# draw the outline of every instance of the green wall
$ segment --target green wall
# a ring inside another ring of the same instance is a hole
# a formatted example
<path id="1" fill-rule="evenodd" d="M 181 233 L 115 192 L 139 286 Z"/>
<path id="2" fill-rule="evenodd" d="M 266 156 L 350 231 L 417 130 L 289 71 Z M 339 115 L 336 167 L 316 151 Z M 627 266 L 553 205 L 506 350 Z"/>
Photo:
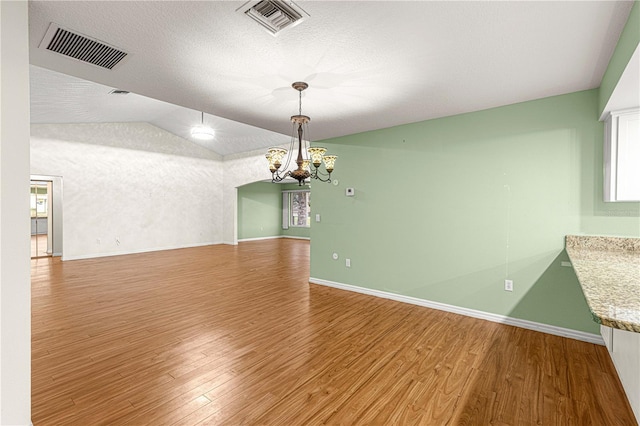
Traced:
<path id="1" fill-rule="evenodd" d="M 310 239 L 310 228 L 296 227 L 291 227 L 288 229 L 282 229 L 280 230 L 280 234 L 281 236 Z"/>
<path id="2" fill-rule="evenodd" d="M 238 215 L 238 240 L 252 238 L 272 237 L 280 235 L 282 215 L 281 186 L 273 183 L 257 182 L 238 188 L 238 207 L 237 211 Z"/>
<path id="3" fill-rule="evenodd" d="M 640 43 L 640 3 L 636 0 L 633 6 L 622 33 L 611 58 L 601 83 L 599 95 L 599 115 L 601 114 L 610 98 L 622 74 L 635 50 Z"/>
<path id="4" fill-rule="evenodd" d="M 640 238 L 640 203 L 602 203 L 602 160 L 603 126 L 598 120 L 598 90 L 591 90 L 497 108 L 322 141 L 323 145 L 339 157 L 333 177 L 339 181 L 338 186 L 312 182 L 313 212 L 322 214 L 322 222 L 311 225 L 311 277 L 414 297 L 594 333 L 599 331 L 592 319 L 573 270 L 559 265 L 567 256 L 563 249 L 565 234 L 623 235 Z M 514 280 L 514 292 L 503 291 L 505 277 Z M 355 187 L 355 197 L 344 197 L 345 187 Z M 352 268 L 345 268 L 344 258 L 351 258 Z M 332 260 L 332 252 L 339 253 L 340 260 Z"/>
<path id="5" fill-rule="evenodd" d="M 310 238 L 310 228 L 291 227 L 287 230 L 282 229 L 282 191 L 300 189 L 297 184 L 278 184 L 262 182 L 256 182 L 238 188 L 238 240 L 257 238 L 285 236 L 289 237 Z"/>

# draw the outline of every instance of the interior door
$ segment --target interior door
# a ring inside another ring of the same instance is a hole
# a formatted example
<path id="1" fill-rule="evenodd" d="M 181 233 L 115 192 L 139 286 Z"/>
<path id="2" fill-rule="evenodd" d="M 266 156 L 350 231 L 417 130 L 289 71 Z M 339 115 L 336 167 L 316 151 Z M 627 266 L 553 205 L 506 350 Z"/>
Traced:
<path id="1" fill-rule="evenodd" d="M 30 190 L 31 240 L 31 258 L 47 257 L 52 255 L 51 232 L 51 182 L 43 181 L 31 181 Z"/>

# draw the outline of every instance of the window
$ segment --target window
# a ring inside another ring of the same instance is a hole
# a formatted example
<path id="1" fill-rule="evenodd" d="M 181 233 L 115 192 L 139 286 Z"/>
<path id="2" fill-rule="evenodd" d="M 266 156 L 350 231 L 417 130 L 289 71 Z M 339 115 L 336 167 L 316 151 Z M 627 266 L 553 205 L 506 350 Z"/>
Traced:
<path id="1" fill-rule="evenodd" d="M 283 191 L 283 229 L 287 229 L 290 227 L 310 227 L 311 220 L 310 197 L 310 190 L 298 190 L 296 191 Z"/>
<path id="2" fill-rule="evenodd" d="M 311 220 L 310 205 L 310 191 L 306 191 L 302 192 L 290 192 L 290 226 L 295 227 L 310 227 Z"/>
<path id="3" fill-rule="evenodd" d="M 46 218 L 48 211 L 47 205 L 48 199 L 46 182 L 41 182 L 33 183 L 32 181 L 30 192 L 30 202 L 31 218 L 37 218 L 35 217 Z"/>

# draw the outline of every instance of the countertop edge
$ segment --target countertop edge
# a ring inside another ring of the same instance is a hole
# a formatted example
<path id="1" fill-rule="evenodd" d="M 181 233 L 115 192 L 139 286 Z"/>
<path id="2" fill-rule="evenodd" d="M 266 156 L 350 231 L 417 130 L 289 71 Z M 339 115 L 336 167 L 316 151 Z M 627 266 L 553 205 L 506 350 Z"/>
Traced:
<path id="1" fill-rule="evenodd" d="M 577 278 L 581 287 L 594 322 L 609 327 L 627 331 L 640 333 L 640 322 L 636 322 L 613 318 L 594 308 L 591 291 L 584 283 L 594 279 L 582 277 L 581 263 L 586 262 L 582 260 L 577 260 L 574 250 L 584 251 L 597 253 L 603 256 L 612 255 L 622 252 L 629 252 L 636 254 L 640 257 L 640 238 L 602 237 L 577 236 L 567 235 L 565 241 L 565 249 L 570 260 Z"/>

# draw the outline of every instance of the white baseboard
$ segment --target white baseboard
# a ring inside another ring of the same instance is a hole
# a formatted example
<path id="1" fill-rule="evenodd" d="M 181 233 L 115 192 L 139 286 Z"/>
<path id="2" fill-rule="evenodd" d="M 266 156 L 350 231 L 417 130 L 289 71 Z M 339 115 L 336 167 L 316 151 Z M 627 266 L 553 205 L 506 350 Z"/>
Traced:
<path id="1" fill-rule="evenodd" d="M 531 330 L 539 331 L 545 333 L 601 345 L 605 344 L 600 334 L 594 334 L 565 328 L 496 314 L 417 298 L 409 296 L 401 295 L 379 290 L 371 289 L 310 277 L 308 282 L 316 284 L 327 286 L 368 295 L 397 301 L 476 318 Z"/>
<path id="2" fill-rule="evenodd" d="M 140 249 L 118 252 L 85 254 L 83 255 L 62 256 L 62 261 L 77 260 L 105 257 L 133 254 L 149 252 L 190 248 L 222 244 L 221 240 L 220 242 L 208 242 L 192 244 L 173 246 Z"/>
<path id="3" fill-rule="evenodd" d="M 293 239 L 310 240 L 310 238 L 308 237 L 288 236 L 280 235 L 279 236 L 261 237 L 253 238 L 239 239 L 238 242 L 257 241 L 261 240 L 276 239 L 283 239 L 281 238 Z"/>
<path id="4" fill-rule="evenodd" d="M 252 238 L 238 239 L 238 242 L 259 241 L 260 240 L 279 239 L 283 237 L 279 236 L 274 236 L 260 237 Z"/>

